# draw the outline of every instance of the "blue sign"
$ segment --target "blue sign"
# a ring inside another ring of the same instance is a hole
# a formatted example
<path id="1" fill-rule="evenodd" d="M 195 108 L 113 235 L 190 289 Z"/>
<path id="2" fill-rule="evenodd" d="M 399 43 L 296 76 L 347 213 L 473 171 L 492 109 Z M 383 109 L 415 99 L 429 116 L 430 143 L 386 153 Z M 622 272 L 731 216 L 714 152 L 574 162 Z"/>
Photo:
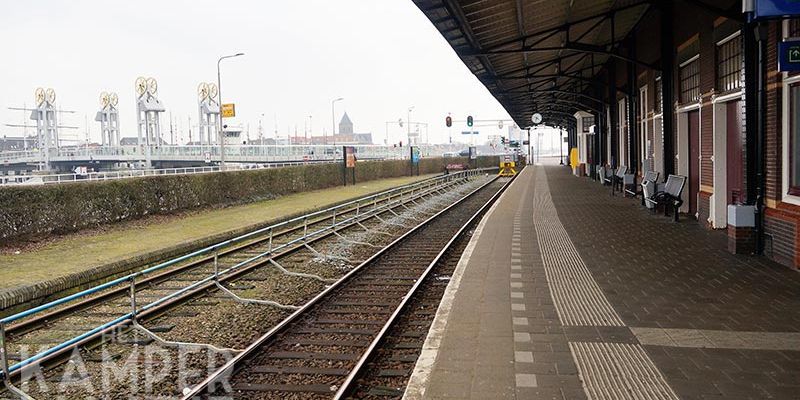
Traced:
<path id="1" fill-rule="evenodd" d="M 780 72 L 785 72 L 800 71 L 800 40 L 795 40 L 793 41 L 784 41 L 779 43 L 779 47 L 778 68 Z"/>
<path id="2" fill-rule="evenodd" d="M 755 0 L 755 8 L 754 12 L 756 18 L 776 17 L 785 16 L 793 16 L 800 15 L 800 0 Z"/>
<path id="3" fill-rule="evenodd" d="M 411 149 L 411 160 L 413 164 L 418 164 L 420 160 L 421 156 L 419 148 L 416 146 L 412 146 Z"/>

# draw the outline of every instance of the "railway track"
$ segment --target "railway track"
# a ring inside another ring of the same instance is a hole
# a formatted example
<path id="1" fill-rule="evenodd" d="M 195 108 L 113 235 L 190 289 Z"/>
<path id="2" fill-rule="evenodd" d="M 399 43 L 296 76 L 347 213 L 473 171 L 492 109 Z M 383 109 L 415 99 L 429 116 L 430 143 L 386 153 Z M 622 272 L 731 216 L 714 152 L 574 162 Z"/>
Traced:
<path id="1" fill-rule="evenodd" d="M 445 254 L 454 248 L 456 240 L 499 195 L 510 181 L 494 179 L 420 224 L 375 254 L 263 336 L 186 394 L 184 399 L 224 396 L 259 399 L 317 399 L 338 398 L 352 393 L 357 377 L 361 376 L 376 350 L 392 329 L 401 312 L 425 285 L 431 283 L 427 279 Z M 436 309 L 431 303 L 425 312 L 432 313 Z"/>
<path id="2" fill-rule="evenodd" d="M 153 321 L 148 330 L 152 332 L 168 332 L 178 324 L 161 323 L 166 319 L 196 321 L 202 312 L 182 310 L 170 315 L 169 310 L 184 308 L 214 309 L 222 302 L 231 300 L 226 295 L 237 297 L 233 292 L 242 293 L 255 283 L 276 280 L 281 277 L 247 277 L 260 267 L 283 257 L 324 257 L 324 253 L 308 246 L 312 244 L 321 249 L 326 246 L 325 242 L 343 241 L 350 244 L 369 244 L 348 238 L 348 229 L 358 229 L 375 239 L 375 226 L 382 225 L 392 227 L 391 217 L 403 219 L 395 210 L 408 209 L 408 205 L 438 195 L 456 183 L 451 183 L 433 187 L 426 191 L 421 191 L 367 219 L 352 218 L 352 214 L 369 214 L 370 209 L 382 205 L 377 202 L 367 206 L 360 205 L 339 214 L 339 220 L 353 220 L 350 224 L 311 239 L 298 242 L 298 232 L 307 233 L 317 225 L 324 225 L 327 218 L 322 218 L 318 221 L 304 221 L 303 226 L 287 227 L 284 232 L 277 233 L 270 231 L 269 238 L 259 238 L 217 255 L 216 264 L 219 269 L 242 263 L 265 250 L 265 246 L 272 248 L 295 244 L 261 262 L 220 277 L 218 281 L 231 283 L 209 282 L 157 306 L 137 314 L 137 323 Z M 83 331 L 99 324 L 113 315 L 120 315 L 120 308 L 130 307 L 124 302 L 126 289 L 123 287 L 46 314 L 36 319 L 29 319 L 6 330 L 11 343 L 22 344 L 21 338 L 35 338 L 29 342 L 49 344 L 56 343 L 71 333 Z M 214 269 L 214 257 L 203 257 L 188 264 L 143 280 L 137 286 L 135 299 L 142 303 L 157 302 L 170 292 L 184 288 L 180 283 L 195 282 L 199 277 L 213 275 Z M 155 340 L 145 335 L 130 335 L 130 331 L 109 330 L 92 339 L 109 338 L 121 345 L 148 346 Z M 264 322 L 266 327 L 273 325 L 288 315 L 288 311 L 297 306 L 282 307 L 283 298 L 276 301 L 266 301 L 267 305 L 273 305 L 272 312 Z M 58 362 L 73 359 L 77 347 L 89 345 L 88 353 L 98 346 L 88 340 L 71 345 L 72 357 L 67 357 L 67 352 L 57 353 L 39 362 Z M 325 278 L 311 276 L 317 281 L 313 288 L 309 289 L 304 300 L 301 296 L 292 300 L 301 304 L 315 293 L 323 289 Z M 91 356 L 87 359 L 102 363 L 119 356 L 122 352 L 110 355 Z M 235 349 L 204 346 L 207 351 L 229 351 Z M 309 273 L 293 272 L 301 278 L 308 278 Z M 299 280 L 291 278 L 288 283 L 296 285 Z M 122 340 L 118 338 L 124 334 L 132 336 Z M 205 355 L 206 358 L 220 358 L 215 355 Z M 23 359 L 22 354 L 18 352 L 16 359 Z M 300 252 L 311 253 L 304 256 L 298 256 Z"/>

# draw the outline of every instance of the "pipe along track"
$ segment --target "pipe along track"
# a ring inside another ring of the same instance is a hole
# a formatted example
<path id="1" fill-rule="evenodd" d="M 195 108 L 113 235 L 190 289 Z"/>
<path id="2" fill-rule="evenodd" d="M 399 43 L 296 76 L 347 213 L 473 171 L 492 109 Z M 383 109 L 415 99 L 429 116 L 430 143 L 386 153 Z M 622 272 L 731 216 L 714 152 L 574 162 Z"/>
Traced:
<path id="1" fill-rule="evenodd" d="M 432 216 L 379 251 L 303 306 L 186 394 L 184 399 L 230 396 L 249 398 L 302 399 L 339 398 L 346 395 L 403 309 L 441 258 L 455 242 L 499 196 L 512 181 L 495 178 L 455 203 Z"/>

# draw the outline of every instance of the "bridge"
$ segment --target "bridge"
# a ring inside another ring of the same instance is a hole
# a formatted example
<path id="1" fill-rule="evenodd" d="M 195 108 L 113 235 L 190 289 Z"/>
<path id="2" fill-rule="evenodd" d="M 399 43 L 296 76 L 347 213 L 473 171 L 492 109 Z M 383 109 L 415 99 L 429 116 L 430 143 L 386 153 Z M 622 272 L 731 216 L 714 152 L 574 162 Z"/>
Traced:
<path id="1" fill-rule="evenodd" d="M 0 170 L 9 171 L 25 171 L 39 169 L 68 171 L 77 166 L 97 165 L 106 168 L 112 164 L 137 164 L 141 167 L 167 168 L 218 164 L 220 160 L 220 148 L 215 145 L 195 145 L 191 146 L 114 146 L 92 147 L 63 147 L 44 150 L 31 150 L 0 153 Z M 342 159 L 341 146 L 335 145 L 227 145 L 225 149 L 225 162 L 232 163 L 258 164 L 296 162 L 316 162 Z M 378 145 L 356 145 L 355 149 L 358 160 L 408 159 L 410 155 L 410 148 Z M 441 157 L 445 155 L 451 156 L 462 152 L 467 156 L 468 144 L 433 144 L 419 146 L 422 157 Z M 505 152 L 502 148 L 489 146 L 478 146 L 478 154 L 487 155 L 501 154 Z"/>

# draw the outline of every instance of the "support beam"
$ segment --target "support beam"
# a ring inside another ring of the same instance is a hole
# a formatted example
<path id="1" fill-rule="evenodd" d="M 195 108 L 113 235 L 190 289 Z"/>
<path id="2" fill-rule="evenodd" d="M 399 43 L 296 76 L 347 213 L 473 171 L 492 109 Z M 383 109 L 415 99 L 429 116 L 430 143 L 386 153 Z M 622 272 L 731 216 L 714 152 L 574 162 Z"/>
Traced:
<path id="1" fill-rule="evenodd" d="M 609 128 L 611 152 L 611 156 L 610 165 L 612 169 L 616 169 L 619 164 L 619 159 L 618 148 L 619 150 L 618 140 L 619 136 L 618 131 L 617 110 L 616 85 L 616 66 L 613 62 L 608 65 L 608 91 L 610 114 Z"/>
<path id="2" fill-rule="evenodd" d="M 638 170 L 639 158 L 638 146 L 639 132 L 637 121 L 638 105 L 638 98 L 636 72 L 636 66 L 632 63 L 627 63 L 627 74 L 629 90 L 631 93 L 628 97 L 627 105 L 628 109 L 627 133 L 628 141 L 628 170 L 630 174 L 637 174 Z M 635 56 L 635 48 L 631 45 L 631 54 Z"/>
<path id="3" fill-rule="evenodd" d="M 675 110 L 674 105 L 674 92 L 675 88 L 674 77 L 675 47 L 673 33 L 673 3 L 670 1 L 661 2 L 660 28 L 661 46 L 661 64 L 663 65 L 661 82 L 662 84 L 662 97 L 663 101 L 662 108 L 663 113 L 662 122 L 662 132 L 664 175 L 675 174 L 674 137 Z"/>

